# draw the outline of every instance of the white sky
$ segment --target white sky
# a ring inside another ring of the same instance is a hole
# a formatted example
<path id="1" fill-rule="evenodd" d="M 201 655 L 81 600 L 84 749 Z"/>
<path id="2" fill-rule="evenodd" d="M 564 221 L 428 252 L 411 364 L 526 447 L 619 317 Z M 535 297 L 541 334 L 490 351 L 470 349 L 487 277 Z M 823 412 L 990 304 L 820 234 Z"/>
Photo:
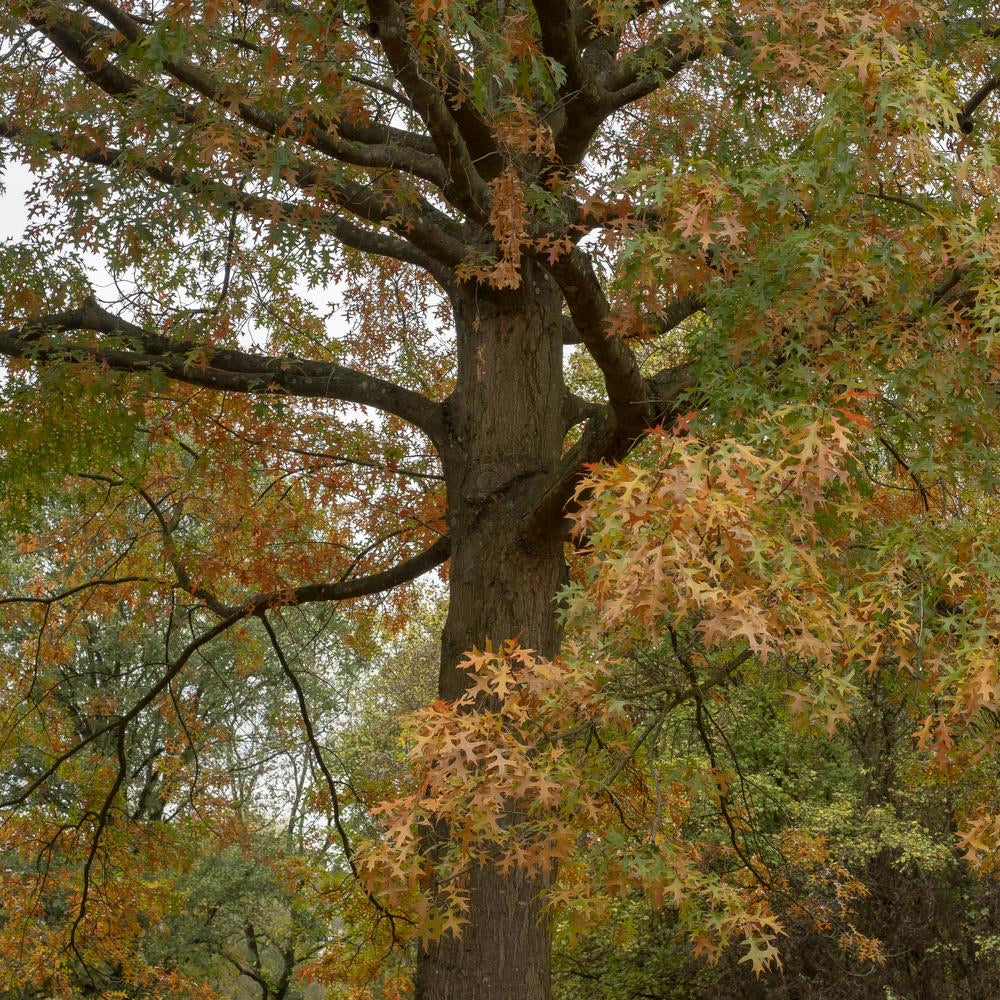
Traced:
<path id="1" fill-rule="evenodd" d="M 24 166 L 15 162 L 8 162 L 1 178 L 6 191 L 0 195 L 0 240 L 20 237 L 27 222 L 27 216 L 25 204 L 25 196 L 30 183 L 30 173 Z"/>

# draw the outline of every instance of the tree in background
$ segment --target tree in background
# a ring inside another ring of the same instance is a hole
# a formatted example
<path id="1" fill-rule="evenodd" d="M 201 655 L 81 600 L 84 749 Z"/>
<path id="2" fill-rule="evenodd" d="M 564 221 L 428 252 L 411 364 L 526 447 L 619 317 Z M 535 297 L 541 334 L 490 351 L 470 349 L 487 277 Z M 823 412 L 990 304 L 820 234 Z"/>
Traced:
<path id="1" fill-rule="evenodd" d="M 771 670 L 759 676 L 744 670 L 717 688 L 702 709 L 716 759 L 731 783 L 725 811 L 737 821 L 741 847 L 758 863 L 767 863 L 772 905 L 784 929 L 778 945 L 782 966 L 754 980 L 747 977 L 741 949 L 729 949 L 711 966 L 693 957 L 678 909 L 656 906 L 636 892 L 613 902 L 603 923 L 576 932 L 567 920 L 558 923 L 553 965 L 554 995 L 562 1000 L 590 997 L 611 1000 L 697 1000 L 716 997 L 872 1000 L 993 995 L 1000 986 L 1000 961 L 995 930 L 1000 893 L 995 877 L 982 878 L 957 849 L 952 809 L 963 782 L 931 768 L 912 739 L 913 719 L 923 714 L 915 687 L 886 671 L 859 686 L 850 719 L 832 737 L 791 710 L 782 670 Z M 654 792 L 687 768 L 710 768 L 692 705 L 671 713 L 644 745 L 645 782 Z M 689 815 L 684 835 L 714 852 L 716 864 L 732 862 L 735 856 L 716 802 L 707 796 Z M 669 648 L 643 651 L 644 665 L 669 671 L 673 658 Z M 647 717 L 652 719 L 656 706 L 647 702 Z"/>
<path id="2" fill-rule="evenodd" d="M 264 647 L 290 691 L 346 861 L 363 886 L 356 903 L 393 939 L 417 921 L 417 997 L 495 1000 L 548 996 L 551 906 L 598 919 L 615 893 L 673 900 L 698 951 L 710 957 L 741 940 L 756 972 L 776 961 L 775 856 L 749 843 L 711 727 L 709 695 L 745 670 L 786 670 L 799 712 L 834 732 L 850 716 L 862 672 L 897 671 L 928 698 L 918 747 L 963 776 L 980 767 L 961 818 L 968 854 L 980 858 L 999 836 L 987 791 L 995 689 L 992 527 L 997 313 L 996 12 L 989 3 L 718 3 L 326 3 L 13 0 L 0 15 L 0 137 L 39 174 L 29 235 L 3 252 L 4 517 L 33 570 L 3 611 L 21 646 L 5 676 L 5 752 L 28 769 L 5 781 L 5 850 L 64 857 L 81 875 L 37 954 L 64 945 L 97 978 L 129 937 L 161 845 L 134 839 L 131 733 L 159 715 L 184 729 L 171 703 L 220 636 L 235 643 L 230 675 L 254 672 Z M 338 778 L 298 656 L 285 646 L 296 608 L 347 601 L 360 649 L 407 618 L 411 581 L 446 562 L 449 594 L 436 701 L 410 726 L 414 782 L 385 789 L 385 839 L 359 852 L 347 828 L 361 806 Z M 89 624 L 119 607 L 156 642 L 138 688 L 114 686 L 81 734 L 61 693 Z M 661 717 L 687 702 L 711 769 L 673 774 L 668 794 L 641 752 Z M 567 584 L 566 513 L 575 511 L 580 542 L 593 553 L 563 596 L 574 645 L 562 652 L 557 593 Z M 668 672 L 636 681 L 627 659 L 636 643 L 666 637 L 674 654 Z M 712 847 L 687 836 L 686 815 L 696 801 L 714 802 L 724 837 Z M 599 393 L 572 392 L 565 347 L 599 375 Z M 114 287 L 90 289 L 78 254 L 100 252 Z M 608 467 L 638 446 L 660 427 L 640 466 Z M 29 894 L 9 926 L 32 927 L 40 897 Z M 337 324 L 307 291 L 335 285 Z"/>

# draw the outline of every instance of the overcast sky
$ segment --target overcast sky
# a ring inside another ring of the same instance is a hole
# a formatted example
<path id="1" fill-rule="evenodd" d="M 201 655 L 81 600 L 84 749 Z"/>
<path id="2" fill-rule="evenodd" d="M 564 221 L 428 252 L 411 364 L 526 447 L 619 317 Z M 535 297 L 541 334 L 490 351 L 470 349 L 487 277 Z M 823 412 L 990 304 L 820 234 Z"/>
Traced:
<path id="1" fill-rule="evenodd" d="M 25 194 L 30 181 L 30 175 L 26 168 L 18 163 L 8 161 L 3 174 L 3 182 L 6 190 L 0 197 L 0 240 L 20 236 L 26 223 Z"/>

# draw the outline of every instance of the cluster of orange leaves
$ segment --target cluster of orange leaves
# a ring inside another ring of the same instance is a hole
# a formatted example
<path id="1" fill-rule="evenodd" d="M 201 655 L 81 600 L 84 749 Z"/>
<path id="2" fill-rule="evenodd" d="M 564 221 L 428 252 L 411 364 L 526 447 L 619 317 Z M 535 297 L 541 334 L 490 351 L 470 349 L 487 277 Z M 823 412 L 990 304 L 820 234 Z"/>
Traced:
<path id="1" fill-rule="evenodd" d="M 654 442 L 655 458 L 648 463 L 595 468 L 580 487 L 576 527 L 592 552 L 587 577 L 571 597 L 570 614 L 589 626 L 591 643 L 598 646 L 610 635 L 627 648 L 671 630 L 689 630 L 701 651 L 747 649 L 762 668 L 771 667 L 799 680 L 787 693 L 791 711 L 833 734 L 850 720 L 865 681 L 879 672 L 893 673 L 915 692 L 914 703 L 928 713 L 915 718 L 914 742 L 944 779 L 968 780 L 976 767 L 985 775 L 998 741 L 992 721 L 998 706 L 997 635 L 1000 608 L 992 578 L 992 504 L 951 516 L 920 508 L 912 493 L 887 489 L 858 493 L 857 480 L 874 434 L 860 407 L 868 393 L 852 393 L 838 406 L 804 421 L 792 411 L 780 415 L 758 444 L 663 434 Z M 1000 824 L 989 786 L 964 790 L 957 837 L 968 861 L 993 864 L 1000 845 Z"/>
<path id="2" fill-rule="evenodd" d="M 359 856 L 359 869 L 371 892 L 416 914 L 422 938 L 461 933 L 468 907 L 466 876 L 476 866 L 493 865 L 506 874 L 515 869 L 537 879 L 549 905 L 567 919 L 573 932 L 604 919 L 614 900 L 640 894 L 658 906 L 669 900 L 677 907 L 697 949 L 715 959 L 727 945 L 742 941 L 756 973 L 778 960 L 775 942 L 783 928 L 765 901 L 747 886 L 730 884 L 705 870 L 700 863 L 703 847 L 684 835 L 691 790 L 680 780 L 659 796 L 655 820 L 644 767 L 631 759 L 626 708 L 606 695 L 607 669 L 571 646 L 565 659 L 549 660 L 511 640 L 468 654 L 462 665 L 470 674 L 470 689 L 454 703 L 436 702 L 408 718 L 405 734 L 414 781 L 408 793 L 378 807 L 385 829 L 379 841 L 366 844 Z M 623 833 L 621 820 L 626 812 L 632 820 L 624 825 L 652 827 L 651 835 L 637 839 Z M 613 760 L 619 761 L 617 780 L 608 778 Z"/>

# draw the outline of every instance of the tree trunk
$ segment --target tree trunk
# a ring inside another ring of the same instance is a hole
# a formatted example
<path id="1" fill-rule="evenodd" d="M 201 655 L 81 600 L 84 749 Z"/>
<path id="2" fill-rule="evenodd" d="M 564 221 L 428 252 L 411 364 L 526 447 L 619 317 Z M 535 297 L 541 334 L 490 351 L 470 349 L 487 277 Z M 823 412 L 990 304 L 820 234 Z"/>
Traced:
<path id="1" fill-rule="evenodd" d="M 555 593 L 565 578 L 563 535 L 559 522 L 527 546 L 521 542 L 525 495 L 541 477 L 552 475 L 559 461 L 564 433 L 560 298 L 546 276 L 528 267 L 521 290 L 500 294 L 470 287 L 454 298 L 459 359 L 457 388 L 447 404 L 450 438 L 445 457 L 451 539 L 450 604 L 443 636 L 439 694 L 448 701 L 462 695 L 468 677 L 455 666 L 468 649 L 517 637 L 521 645 L 551 656 L 558 650 L 559 632 L 555 615 Z M 447 936 L 419 955 L 416 1000 L 545 1000 L 549 995 L 550 931 L 542 912 L 544 881 L 516 872 L 504 877 L 489 866 L 470 872 L 470 913 L 460 941 Z"/>

